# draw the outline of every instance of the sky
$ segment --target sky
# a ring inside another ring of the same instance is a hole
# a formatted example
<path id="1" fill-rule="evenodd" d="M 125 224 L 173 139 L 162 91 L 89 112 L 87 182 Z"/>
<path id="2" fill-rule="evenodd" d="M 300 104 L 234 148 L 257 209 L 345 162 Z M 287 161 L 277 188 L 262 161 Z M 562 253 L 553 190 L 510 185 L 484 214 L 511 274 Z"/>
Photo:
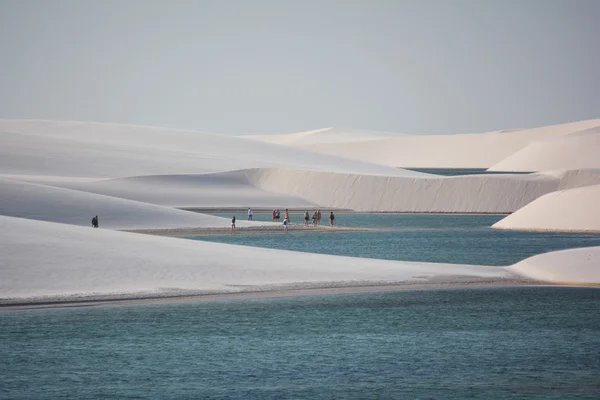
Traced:
<path id="1" fill-rule="evenodd" d="M 403 133 L 456 133 L 532 127 L 600 117 L 600 0 L 413 0 L 337 0 L 275 0 L 271 1 L 221 0 L 101 0 L 0 0 L 0 118 L 71 120 L 151 125 L 229 134 L 287 133 L 331 126 Z"/>

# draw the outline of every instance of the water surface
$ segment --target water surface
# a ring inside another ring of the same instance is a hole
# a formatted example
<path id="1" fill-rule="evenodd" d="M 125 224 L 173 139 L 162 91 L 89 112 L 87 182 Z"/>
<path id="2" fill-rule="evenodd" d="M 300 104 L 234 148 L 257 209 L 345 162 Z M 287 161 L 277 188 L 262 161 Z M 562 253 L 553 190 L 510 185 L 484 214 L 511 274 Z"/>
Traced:
<path id="1" fill-rule="evenodd" d="M 13 399 L 63 398 L 226 399 L 321 399 L 344 398 L 369 399 L 425 398 L 448 399 L 600 399 L 600 290 L 583 288 L 521 287 L 306 296 L 286 298 L 43 310 L 0 313 L 0 398 Z"/>
<path id="2" fill-rule="evenodd" d="M 600 246 L 600 234 L 594 233 L 514 231 L 492 229 L 491 225 L 503 218 L 503 215 L 408 214 L 368 214 L 336 213 L 336 226 L 375 228 L 379 231 L 293 233 L 285 234 L 276 233 L 223 235 L 203 235 L 188 237 L 191 239 L 278 249 L 348 256 L 397 260 L 500 266 L 509 265 L 534 255 L 551 251 L 581 247 Z M 292 213 L 290 217 L 293 223 L 303 224 L 302 213 Z M 270 214 L 255 214 L 255 220 L 270 220 Z M 216 214 L 224 216 L 229 214 Z"/>

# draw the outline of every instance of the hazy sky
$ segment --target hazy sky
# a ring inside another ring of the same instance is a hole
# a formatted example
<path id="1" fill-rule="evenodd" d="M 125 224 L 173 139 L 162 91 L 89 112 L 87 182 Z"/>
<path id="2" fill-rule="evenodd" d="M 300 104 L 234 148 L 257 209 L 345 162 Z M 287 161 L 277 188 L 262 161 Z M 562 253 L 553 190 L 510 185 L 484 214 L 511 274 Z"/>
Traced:
<path id="1" fill-rule="evenodd" d="M 265 1 L 39 0 L 0 0 L 0 117 L 78 120 L 156 125 L 235 134 L 250 133 L 284 133 L 330 126 L 412 133 L 455 133 L 535 126 L 600 117 L 600 0 L 497 0 L 331 1 L 281 0 Z"/>

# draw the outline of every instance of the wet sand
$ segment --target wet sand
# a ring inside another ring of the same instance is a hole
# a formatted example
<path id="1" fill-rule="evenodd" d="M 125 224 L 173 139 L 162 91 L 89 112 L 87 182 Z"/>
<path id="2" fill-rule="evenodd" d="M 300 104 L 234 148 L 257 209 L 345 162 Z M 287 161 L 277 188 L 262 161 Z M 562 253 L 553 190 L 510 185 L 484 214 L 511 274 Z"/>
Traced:
<path id="1" fill-rule="evenodd" d="M 230 300 L 245 300 L 261 298 L 288 297 L 299 296 L 399 291 L 495 287 L 528 286 L 555 286 L 549 283 L 524 279 L 517 276 L 506 278 L 486 278 L 474 276 L 440 276 L 432 278 L 412 281 L 392 282 L 355 282 L 303 283 L 257 287 L 237 287 L 238 291 L 226 292 L 171 291 L 155 293 L 121 294 L 76 297 L 76 296 L 63 297 L 20 299 L 0 299 L 0 311 L 72 307 L 85 307 L 119 305 L 131 305 L 180 302 Z"/>

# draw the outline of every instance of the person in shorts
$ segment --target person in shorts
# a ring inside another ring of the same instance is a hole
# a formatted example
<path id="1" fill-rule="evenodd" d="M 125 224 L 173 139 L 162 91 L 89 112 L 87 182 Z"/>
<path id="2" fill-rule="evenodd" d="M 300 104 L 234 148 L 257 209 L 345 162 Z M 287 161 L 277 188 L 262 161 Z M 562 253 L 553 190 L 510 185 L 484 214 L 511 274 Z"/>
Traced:
<path id="1" fill-rule="evenodd" d="M 286 218 L 285 217 L 283 222 L 284 230 L 286 233 L 288 230 L 289 220 Z"/>
<path id="2" fill-rule="evenodd" d="M 235 233 L 236 223 L 236 218 L 234 215 L 231 221 L 231 233 Z"/>
<path id="3" fill-rule="evenodd" d="M 304 215 L 305 226 L 309 226 L 309 217 L 310 219 L 309 212 L 306 210 L 305 210 Z"/>

